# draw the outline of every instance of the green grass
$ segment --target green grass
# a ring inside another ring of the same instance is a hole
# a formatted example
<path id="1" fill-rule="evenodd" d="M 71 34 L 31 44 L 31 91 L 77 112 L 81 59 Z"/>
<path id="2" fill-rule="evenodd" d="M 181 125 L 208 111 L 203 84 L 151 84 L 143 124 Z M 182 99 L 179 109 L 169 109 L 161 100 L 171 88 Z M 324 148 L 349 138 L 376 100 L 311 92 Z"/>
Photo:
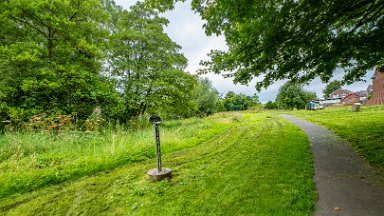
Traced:
<path id="1" fill-rule="evenodd" d="M 341 137 L 351 143 L 355 147 L 359 154 L 372 164 L 384 170 L 384 106 L 362 106 L 359 112 L 351 112 L 351 106 L 346 107 L 334 108 L 327 108 L 323 110 L 309 111 L 294 111 L 288 113 L 299 117 L 317 123 L 326 127 L 333 131 Z"/>
<path id="2" fill-rule="evenodd" d="M 272 116 L 267 113 L 243 113 L 243 118 L 233 117 L 235 124 L 228 113 L 230 127 L 210 133 L 214 135 L 188 147 L 181 147 L 174 151 L 170 151 L 162 158 L 165 166 L 173 169 L 173 176 L 172 180 L 158 182 L 149 181 L 145 174 L 147 170 L 156 167 L 154 159 L 145 160 L 94 174 L 90 176 L 84 176 L 78 179 L 49 186 L 30 192 L 1 199 L 0 212 L 10 215 L 63 215 L 67 214 L 102 215 L 312 215 L 315 197 L 314 186 L 312 179 L 313 172 L 312 161 L 308 139 L 301 130 L 277 116 Z M 191 132 L 189 126 L 173 127 Z M 212 118 L 223 119 L 220 115 Z M 210 130 L 214 127 L 210 127 L 205 130 Z M 179 142 L 174 141 L 173 145 Z"/>
<path id="3" fill-rule="evenodd" d="M 76 131 L 65 131 L 56 135 L 51 135 L 44 132 L 9 132 L 0 136 L 0 198 L 30 191 L 46 186 L 75 179 L 83 176 L 144 160 L 155 158 L 153 129 L 150 127 L 142 130 L 128 131 L 121 129 L 87 133 Z M 218 133 L 224 131 L 238 123 L 232 120 L 231 114 L 221 114 L 203 119 L 196 118 L 184 120 L 167 122 L 160 126 L 162 149 L 162 153 L 166 154 L 184 148 L 197 145 Z"/>

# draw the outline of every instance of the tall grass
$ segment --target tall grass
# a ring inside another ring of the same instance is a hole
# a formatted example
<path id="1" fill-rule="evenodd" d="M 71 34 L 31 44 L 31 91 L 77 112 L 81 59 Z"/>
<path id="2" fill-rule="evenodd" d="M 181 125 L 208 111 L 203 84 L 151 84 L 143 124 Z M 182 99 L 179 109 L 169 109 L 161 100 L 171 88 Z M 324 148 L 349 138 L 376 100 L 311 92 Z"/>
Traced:
<path id="1" fill-rule="evenodd" d="M 63 131 L 54 135 L 45 131 L 7 132 L 0 136 L 0 198 L 31 191 L 44 186 L 71 180 L 98 172 L 112 169 L 124 165 L 155 157 L 153 128 L 147 127 L 137 130 L 129 130 L 118 127 L 114 129 L 106 128 L 91 132 L 73 131 Z M 238 122 L 231 119 L 233 114 L 220 114 L 203 119 L 197 118 L 165 122 L 160 126 L 162 153 L 166 154 L 180 149 L 196 145 L 229 128 Z"/>

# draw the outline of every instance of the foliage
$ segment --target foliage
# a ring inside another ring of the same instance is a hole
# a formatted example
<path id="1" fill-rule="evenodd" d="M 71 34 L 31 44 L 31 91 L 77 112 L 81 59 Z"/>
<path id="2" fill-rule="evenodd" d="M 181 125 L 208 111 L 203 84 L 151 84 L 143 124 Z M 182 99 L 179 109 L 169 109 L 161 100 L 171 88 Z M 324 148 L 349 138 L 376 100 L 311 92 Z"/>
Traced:
<path id="1" fill-rule="evenodd" d="M 267 109 L 271 110 L 276 109 L 278 109 L 278 106 L 275 102 L 269 101 L 265 104 L 264 108 Z"/>
<path id="2" fill-rule="evenodd" d="M 269 113 L 259 113 L 255 114 L 243 113 L 242 123 L 228 129 L 209 133 L 213 139 L 206 139 L 197 145 L 164 155 L 162 159 L 164 166 L 172 168 L 173 178 L 169 181 L 154 182 L 145 179 L 145 172 L 155 167 L 155 160 L 148 160 L 113 169 L 109 169 L 105 172 L 93 173 L 89 176 L 72 181 L 43 188 L 30 193 L 18 194 L 10 198 L 0 200 L 0 211 L 8 215 L 35 215 L 44 214 L 63 215 L 67 214 L 136 215 L 312 215 L 316 196 L 312 178 L 313 174 L 312 158 L 309 146 L 309 142 L 303 131 L 294 126 L 277 116 L 269 116 Z M 186 131 L 194 131 L 194 127 L 200 123 L 174 121 L 169 127 L 179 131 L 179 125 L 184 123 Z M 215 119 L 227 118 L 236 113 L 217 115 Z M 174 139 L 174 144 L 182 144 L 183 140 Z M 85 169 L 87 165 L 81 164 L 81 169 Z M 203 123 L 208 125 L 210 120 Z M 192 128 L 186 126 L 191 123 Z"/>
<path id="3" fill-rule="evenodd" d="M 255 95 L 251 97 L 244 94 L 243 93 L 237 94 L 230 90 L 222 100 L 222 104 L 219 104 L 220 107 L 221 105 L 224 107 L 225 111 L 234 111 L 247 110 L 249 106 L 255 105 L 259 103 L 258 98 L 258 97 L 255 93 Z"/>
<path id="4" fill-rule="evenodd" d="M 171 40 L 164 31 L 164 26 L 168 24 L 168 20 L 159 16 L 155 10 L 147 9 L 141 2 L 133 6 L 129 12 L 118 8 L 113 23 L 113 32 L 109 46 L 110 53 L 109 64 L 109 71 L 115 78 L 119 88 L 123 93 L 123 101 L 125 108 L 124 116 L 128 117 L 133 116 L 143 115 L 145 112 L 176 116 L 187 116 L 192 112 L 193 108 L 190 99 L 196 81 L 191 75 L 187 74 L 183 71 L 187 65 L 187 60 L 179 51 L 181 47 Z"/>
<path id="5" fill-rule="evenodd" d="M 342 86 L 342 82 L 337 80 L 334 80 L 327 84 L 327 85 L 323 91 L 323 95 L 325 99 L 330 97 L 328 96 L 333 92 L 341 88 Z"/>
<path id="6" fill-rule="evenodd" d="M 373 92 L 369 92 L 367 96 L 367 98 L 368 100 L 372 98 Z"/>
<path id="7" fill-rule="evenodd" d="M 316 94 L 313 92 L 308 92 L 303 89 L 303 85 L 301 84 L 296 83 L 292 82 L 287 82 L 280 88 L 278 94 L 276 98 L 276 102 L 279 108 L 284 109 L 288 109 L 293 110 L 294 108 L 299 109 L 304 109 L 306 104 L 312 100 L 316 99 Z"/>
<path id="8" fill-rule="evenodd" d="M 349 84 L 360 79 L 366 74 L 366 70 L 377 66 L 384 67 L 383 50 L 384 40 L 382 36 L 384 32 L 384 1 L 380 0 L 365 1 L 367 0 L 303 1 L 272 1 L 258 0 L 254 1 L 224 0 L 192 0 L 192 7 L 207 22 L 204 26 L 207 34 L 223 34 L 229 47 L 228 51 L 214 51 L 210 53 L 211 60 L 203 63 L 207 68 L 203 72 L 210 72 L 221 73 L 227 76 L 234 76 L 235 82 L 246 84 L 256 77 L 265 77 L 262 81 L 257 83 L 257 90 L 269 86 L 275 81 L 287 78 L 296 81 L 309 81 L 319 76 L 324 83 L 329 81 L 337 67 L 345 69 L 344 80 Z M 148 5 L 157 6 L 163 10 L 173 7 L 173 2 L 178 0 L 148 0 Z"/>
<path id="9" fill-rule="evenodd" d="M 74 122 L 79 126 L 87 128 L 96 128 L 99 124 L 109 122 L 125 122 L 143 115 L 156 113 L 165 118 L 177 118 L 196 115 L 196 102 L 193 97 L 197 83 L 196 77 L 184 72 L 188 60 L 179 52 L 181 47 L 171 40 L 164 31 L 164 26 L 168 25 L 168 20 L 159 16 L 158 10 L 146 8 L 144 4 L 139 2 L 128 10 L 116 5 L 113 0 L 92 0 L 88 1 L 74 0 L 38 0 L 32 1 L 14 0 L 12 1 L 0 1 L 0 73 L 0 132 L 5 126 L 3 121 L 11 121 L 13 125 L 22 125 L 34 116 L 41 116 L 44 112 L 48 116 L 74 115 Z M 92 114 L 97 107 L 103 113 L 98 122 Z"/>
<path id="10" fill-rule="evenodd" d="M 226 110 L 225 106 L 224 105 L 224 101 L 221 95 L 218 99 L 217 103 L 216 104 L 216 112 L 225 112 Z"/>
<path id="11" fill-rule="evenodd" d="M 210 115 L 216 112 L 216 108 L 218 99 L 219 99 L 218 92 L 212 85 L 212 84 L 208 78 L 202 78 L 198 80 L 198 83 L 196 88 L 195 88 L 193 96 L 194 98 L 194 102 L 195 102 L 197 106 L 197 110 L 198 114 L 203 116 L 206 115 Z"/>
<path id="12" fill-rule="evenodd" d="M 0 67 L 1 103 L 5 104 L 1 116 L 16 122 L 26 121 L 34 115 L 44 113 L 51 115 L 70 114 L 76 112 L 79 119 L 86 119 L 95 106 L 106 107 L 113 106 L 118 100 L 117 95 L 106 77 L 100 76 L 101 65 L 103 58 L 102 49 L 96 44 L 102 44 L 107 32 L 100 27 L 106 17 L 99 0 L 85 1 L 73 0 L 55 1 L 41 0 L 37 1 L 16 0 L 12 1 L 0 1 L 0 12 L 2 27 L 0 31 Z"/>

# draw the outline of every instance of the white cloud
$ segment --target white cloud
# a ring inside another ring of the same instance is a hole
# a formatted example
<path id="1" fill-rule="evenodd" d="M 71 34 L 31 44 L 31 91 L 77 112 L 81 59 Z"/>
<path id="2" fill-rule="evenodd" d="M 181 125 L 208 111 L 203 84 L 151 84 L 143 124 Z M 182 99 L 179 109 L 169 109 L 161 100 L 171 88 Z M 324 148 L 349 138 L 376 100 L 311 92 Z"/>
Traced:
<path id="1" fill-rule="evenodd" d="M 173 40 L 182 46 L 182 51 L 189 61 L 189 64 L 186 70 L 192 73 L 195 73 L 199 67 L 200 60 L 206 60 L 208 52 L 213 49 L 226 50 L 227 48 L 224 37 L 222 36 L 218 37 L 214 36 L 209 37 L 205 35 L 203 28 L 204 21 L 196 14 L 191 10 L 190 1 L 183 3 L 177 3 L 174 10 L 167 12 L 163 14 L 170 22 L 165 31 L 169 36 Z"/>

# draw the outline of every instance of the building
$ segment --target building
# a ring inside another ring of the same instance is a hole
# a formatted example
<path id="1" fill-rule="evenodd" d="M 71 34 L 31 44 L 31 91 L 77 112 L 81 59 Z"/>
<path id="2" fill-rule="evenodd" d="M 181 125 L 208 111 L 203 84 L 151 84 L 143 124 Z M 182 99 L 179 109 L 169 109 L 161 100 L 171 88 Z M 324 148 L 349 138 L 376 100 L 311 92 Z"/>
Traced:
<path id="1" fill-rule="evenodd" d="M 330 94 L 328 99 L 342 99 L 351 93 L 351 91 L 344 89 L 339 89 L 335 91 Z"/>
<path id="2" fill-rule="evenodd" d="M 368 94 L 367 90 L 361 90 L 354 93 L 358 94 L 360 97 L 367 97 L 368 95 Z"/>
<path id="3" fill-rule="evenodd" d="M 377 68 L 372 79 L 373 84 L 372 85 L 372 92 L 371 96 L 365 103 L 365 104 L 370 105 L 380 104 L 384 104 L 384 74 L 378 69 Z"/>
<path id="4" fill-rule="evenodd" d="M 342 103 L 346 104 L 350 104 L 359 103 L 360 101 L 360 95 L 356 93 L 351 93 L 349 94 L 342 99 Z"/>

